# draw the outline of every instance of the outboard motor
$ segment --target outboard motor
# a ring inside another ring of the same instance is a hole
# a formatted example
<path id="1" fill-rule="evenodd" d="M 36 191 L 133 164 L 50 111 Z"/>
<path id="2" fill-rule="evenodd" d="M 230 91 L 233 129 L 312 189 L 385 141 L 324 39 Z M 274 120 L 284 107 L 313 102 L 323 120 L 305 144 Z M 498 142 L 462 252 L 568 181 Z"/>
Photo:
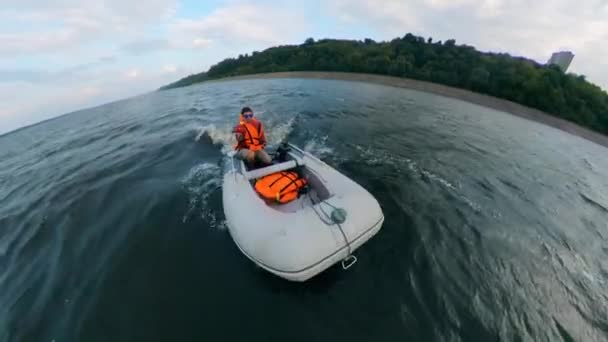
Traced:
<path id="1" fill-rule="evenodd" d="M 287 154 L 291 149 L 288 144 L 287 142 L 282 142 L 279 146 L 276 151 L 275 155 L 275 159 L 279 162 L 285 162 L 287 159 Z"/>

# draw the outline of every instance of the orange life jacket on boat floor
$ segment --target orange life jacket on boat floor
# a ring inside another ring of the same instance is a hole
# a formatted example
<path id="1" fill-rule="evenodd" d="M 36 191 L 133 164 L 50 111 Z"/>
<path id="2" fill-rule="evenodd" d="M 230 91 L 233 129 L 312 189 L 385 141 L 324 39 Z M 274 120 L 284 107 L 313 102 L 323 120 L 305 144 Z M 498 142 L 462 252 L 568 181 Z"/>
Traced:
<path id="1" fill-rule="evenodd" d="M 294 200 L 299 197 L 300 190 L 307 185 L 306 179 L 302 178 L 294 171 L 284 171 L 272 174 L 271 174 L 261 178 L 256 181 L 255 186 L 256 191 L 265 199 L 273 201 L 283 204 Z"/>

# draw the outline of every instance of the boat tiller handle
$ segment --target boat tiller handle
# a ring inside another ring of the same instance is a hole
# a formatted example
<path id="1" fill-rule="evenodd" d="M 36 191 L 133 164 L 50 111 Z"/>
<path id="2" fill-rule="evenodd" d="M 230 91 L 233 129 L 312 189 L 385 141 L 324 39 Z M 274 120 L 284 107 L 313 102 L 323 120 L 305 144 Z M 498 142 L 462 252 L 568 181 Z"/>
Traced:
<path id="1" fill-rule="evenodd" d="M 352 266 L 357 262 L 357 260 L 356 256 L 352 255 L 350 255 L 343 259 L 341 263 L 343 269 L 346 270 L 350 268 Z"/>

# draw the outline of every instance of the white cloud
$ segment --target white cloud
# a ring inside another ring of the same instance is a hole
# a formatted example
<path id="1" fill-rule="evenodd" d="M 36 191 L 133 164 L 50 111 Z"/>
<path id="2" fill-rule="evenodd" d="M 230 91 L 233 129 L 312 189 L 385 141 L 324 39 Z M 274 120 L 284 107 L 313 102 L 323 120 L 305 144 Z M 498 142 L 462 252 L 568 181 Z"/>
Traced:
<path id="1" fill-rule="evenodd" d="M 109 66 L 113 65 L 116 61 L 116 57 L 112 56 L 107 56 L 100 58 L 93 62 L 80 64 L 55 71 L 50 71 L 42 69 L 31 69 L 27 68 L 19 69 L 0 69 L 0 83 L 14 82 L 33 83 L 45 83 L 64 84 L 76 81 L 82 81 L 94 79 L 100 76 L 100 72 Z"/>
<path id="2" fill-rule="evenodd" d="M 1 12 L 16 13 L 20 18 L 25 19 L 43 21 L 56 20 L 60 14 L 66 22 L 90 24 L 90 23 L 99 21 L 96 19 L 106 19 L 102 21 L 107 23 L 109 19 L 128 22 L 132 24 L 136 24 L 168 18 L 174 15 L 178 4 L 178 0 L 150 0 L 136 1 L 114 0 L 83 1 L 77 0 L 68 0 L 50 1 L 42 2 L 38 0 L 3 0 L 3 3 Z"/>
<path id="3" fill-rule="evenodd" d="M 305 31 L 304 18 L 295 11 L 287 10 L 273 4 L 254 5 L 228 0 L 229 4 L 197 17 L 177 18 L 178 0 L 148 0 L 136 2 L 121 0 L 101 0 L 97 1 L 61 0 L 41 2 L 37 0 L 4 0 L 0 9 L 0 21 L 4 23 L 0 29 L 0 86 L 8 94 L 27 94 L 27 96 L 0 96 L 0 120 L 0 132 L 68 111 L 153 90 L 189 73 L 198 72 L 226 57 L 277 44 L 303 40 L 300 34 Z M 198 49 L 205 49 L 205 55 L 194 55 Z M 162 64 L 169 57 L 174 63 Z"/>
<path id="4" fill-rule="evenodd" d="M 183 37 L 188 37 L 194 46 L 205 46 L 214 41 L 220 42 L 224 45 L 257 45 L 261 44 L 268 45 L 286 43 L 305 30 L 305 23 L 302 17 L 291 11 L 280 9 L 275 6 L 240 4 L 217 9 L 206 16 L 196 19 L 178 19 L 170 28 L 171 37 L 178 41 Z"/>
<path id="5" fill-rule="evenodd" d="M 0 11 L 0 20 L 16 22 L 15 26 L 25 28 L 40 27 L 34 31 L 16 29 L 0 33 L 0 57 L 11 58 L 25 54 L 44 54 L 62 52 L 98 42 L 102 39 L 116 39 L 120 40 L 139 36 L 143 28 L 147 25 L 171 19 L 177 5 L 177 0 L 122 1 L 116 0 L 85 1 L 67 0 L 50 2 L 5 0 Z"/>
<path id="6" fill-rule="evenodd" d="M 184 50 L 204 48 L 218 48 L 222 49 L 235 48 L 242 52 L 255 48 L 259 48 L 301 40 L 306 27 L 304 19 L 295 12 L 273 6 L 244 4 L 234 3 L 226 7 L 219 8 L 200 18 L 175 18 L 167 23 L 167 34 L 161 38 L 152 38 L 142 37 L 123 45 L 121 49 L 132 54 L 142 54 L 170 50 Z"/>
<path id="7" fill-rule="evenodd" d="M 47 52 L 54 52 L 64 48 L 69 47 L 81 41 L 81 35 L 77 31 L 70 29 L 57 29 L 49 32 L 0 33 L 0 57 L 12 57 L 23 54 L 34 54 L 42 51 Z"/>
<path id="8" fill-rule="evenodd" d="M 172 64 L 167 64 L 162 67 L 162 72 L 165 73 L 173 73 L 177 72 L 178 69 L 177 66 L 176 66 Z"/>
<path id="9" fill-rule="evenodd" d="M 194 40 L 193 38 L 192 45 L 195 47 L 204 47 L 210 45 L 212 42 L 212 40 L 204 38 L 195 38 Z"/>
<path id="10" fill-rule="evenodd" d="M 135 79 L 139 77 L 141 73 L 140 70 L 136 69 L 130 69 L 125 73 L 125 77 L 128 79 Z"/>
<path id="11" fill-rule="evenodd" d="M 479 17 L 494 17 L 500 15 L 505 4 L 506 0 L 425 0 L 425 3 L 431 8 L 437 10 L 449 10 L 457 8 L 468 7 Z"/>
<path id="12" fill-rule="evenodd" d="M 102 94 L 102 90 L 100 88 L 93 86 L 86 86 L 82 88 L 80 92 L 82 95 L 89 96 L 97 96 L 101 94 Z"/>
<path id="13" fill-rule="evenodd" d="M 204 38 L 195 38 L 189 41 L 183 36 L 179 36 L 169 40 L 166 38 L 146 39 L 148 38 L 132 41 L 124 45 L 119 48 L 123 51 L 133 55 L 145 55 L 151 53 L 172 50 L 189 50 L 208 47 L 212 42 L 212 40 Z"/>
<path id="14" fill-rule="evenodd" d="M 167 40 L 163 38 L 157 38 L 153 39 L 144 39 L 133 41 L 123 45 L 120 49 L 128 53 L 136 55 L 141 55 L 146 54 L 150 52 L 160 51 L 172 48 L 171 43 Z"/>
<path id="15" fill-rule="evenodd" d="M 412 1 L 397 1 L 393 0 L 383 1 L 381 5 L 375 1 L 369 0 L 332 0 L 328 2 L 331 13 L 346 24 L 364 25 L 373 29 L 379 29 L 385 33 L 392 35 L 402 35 L 404 26 L 413 31 L 420 30 L 420 23 L 416 11 L 416 3 Z"/>

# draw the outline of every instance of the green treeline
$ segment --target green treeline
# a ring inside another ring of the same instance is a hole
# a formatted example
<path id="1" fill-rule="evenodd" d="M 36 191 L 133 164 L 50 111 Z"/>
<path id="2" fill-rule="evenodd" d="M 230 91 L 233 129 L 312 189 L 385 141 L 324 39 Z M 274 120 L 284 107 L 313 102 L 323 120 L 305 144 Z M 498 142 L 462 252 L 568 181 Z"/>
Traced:
<path id="1" fill-rule="evenodd" d="M 327 39 L 316 41 L 310 38 L 300 45 L 278 46 L 264 51 L 227 59 L 213 66 L 206 72 L 186 77 L 161 89 L 180 87 L 208 80 L 232 76 L 260 73 L 295 71 L 327 71 L 369 73 L 404 77 L 462 88 L 508 100 L 532 107 L 601 132 L 608 135 L 608 94 L 596 85 L 586 81 L 584 76 L 563 73 L 557 66 L 545 66 L 528 59 L 502 54 L 481 52 L 470 46 L 457 44 L 452 40 L 434 42 L 408 33 L 402 38 L 396 38 L 389 42 L 338 40 Z"/>

